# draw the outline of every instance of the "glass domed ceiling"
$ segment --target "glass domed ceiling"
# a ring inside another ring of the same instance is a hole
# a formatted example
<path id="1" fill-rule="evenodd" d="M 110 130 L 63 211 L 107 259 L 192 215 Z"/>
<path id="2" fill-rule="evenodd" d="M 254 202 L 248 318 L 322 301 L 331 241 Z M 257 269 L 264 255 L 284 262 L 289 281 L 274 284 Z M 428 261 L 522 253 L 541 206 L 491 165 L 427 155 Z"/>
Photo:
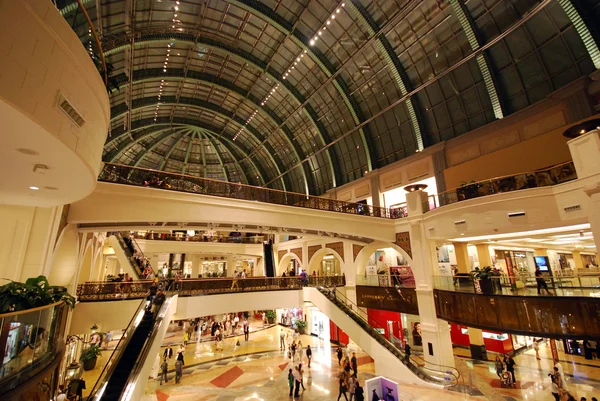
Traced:
<path id="1" fill-rule="evenodd" d="M 104 150 L 104 161 L 314 194 L 362 177 L 368 171 L 398 161 L 428 146 L 448 140 L 516 112 L 548 96 L 552 92 L 600 67 L 598 48 L 599 2 L 591 0 L 420 0 L 335 1 L 319 0 L 81 0 L 100 35 L 106 59 L 114 68 L 112 74 L 120 89 L 111 91 L 111 127 Z M 55 0 L 58 8 L 85 43 L 88 39 L 87 23 L 74 0 Z"/>

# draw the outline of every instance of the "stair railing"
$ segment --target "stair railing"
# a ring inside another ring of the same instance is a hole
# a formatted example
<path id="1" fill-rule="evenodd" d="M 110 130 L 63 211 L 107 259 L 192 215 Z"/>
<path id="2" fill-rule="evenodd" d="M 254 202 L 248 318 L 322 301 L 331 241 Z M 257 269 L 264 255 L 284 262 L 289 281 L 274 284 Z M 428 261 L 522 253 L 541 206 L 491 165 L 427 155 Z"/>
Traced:
<path id="1" fill-rule="evenodd" d="M 395 356 L 416 375 L 425 381 L 446 386 L 454 386 L 458 384 L 461 376 L 459 370 L 453 367 L 434 364 L 423 360 L 412 355 L 408 358 L 403 350 L 399 348 L 376 329 L 384 329 L 386 327 L 371 317 L 358 306 L 344 295 L 339 292 L 323 287 L 317 287 L 317 289 L 350 317 L 391 353 Z"/>
<path id="2" fill-rule="evenodd" d="M 144 298 L 140 303 L 123 333 L 122 336 L 116 346 L 99 376 L 94 386 L 90 392 L 87 401 L 96 401 L 101 399 L 105 388 L 118 363 L 129 343 L 130 339 L 142 318 L 149 301 Z"/>

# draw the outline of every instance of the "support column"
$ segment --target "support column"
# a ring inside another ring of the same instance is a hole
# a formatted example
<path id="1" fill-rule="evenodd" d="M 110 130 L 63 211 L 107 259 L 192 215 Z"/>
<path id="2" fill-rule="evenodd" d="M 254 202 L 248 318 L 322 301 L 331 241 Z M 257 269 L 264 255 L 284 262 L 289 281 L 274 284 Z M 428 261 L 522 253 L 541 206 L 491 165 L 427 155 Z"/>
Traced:
<path id="1" fill-rule="evenodd" d="M 489 250 L 489 246 L 486 244 L 477 244 L 476 246 L 479 263 L 479 267 L 482 268 L 488 266 L 492 267 L 492 262 Z"/>
<path id="2" fill-rule="evenodd" d="M 482 330 L 470 327 L 469 326 L 468 331 L 470 345 L 470 349 L 471 355 L 473 359 L 483 360 L 487 360 L 487 356 L 486 347 L 484 343 L 483 334 Z"/>
<path id="3" fill-rule="evenodd" d="M 458 272 L 461 273 L 470 273 L 472 270 L 467 248 L 467 243 L 463 242 L 453 242 L 457 264 Z"/>
<path id="4" fill-rule="evenodd" d="M 379 178 L 378 174 L 374 174 L 371 178 L 370 183 L 372 202 L 373 207 L 383 207 L 384 205 L 384 200 L 383 195 L 380 190 L 379 179 Z"/>
<path id="5" fill-rule="evenodd" d="M 580 269 L 584 269 L 580 251 L 573 251 L 572 253 L 574 261 L 574 263 L 576 271 Z"/>
<path id="6" fill-rule="evenodd" d="M 409 232 L 412 255 L 411 267 L 414 273 L 416 282 L 416 290 L 419 312 L 423 345 L 423 352 L 425 361 L 434 365 L 454 367 L 455 365 L 449 326 L 448 322 L 437 318 L 433 289 L 432 277 L 437 264 L 436 243 L 426 238 L 426 230 L 423 221 L 423 205 L 427 198 L 427 193 L 422 191 L 407 192 L 407 204 L 409 215 L 408 219 L 410 224 Z"/>

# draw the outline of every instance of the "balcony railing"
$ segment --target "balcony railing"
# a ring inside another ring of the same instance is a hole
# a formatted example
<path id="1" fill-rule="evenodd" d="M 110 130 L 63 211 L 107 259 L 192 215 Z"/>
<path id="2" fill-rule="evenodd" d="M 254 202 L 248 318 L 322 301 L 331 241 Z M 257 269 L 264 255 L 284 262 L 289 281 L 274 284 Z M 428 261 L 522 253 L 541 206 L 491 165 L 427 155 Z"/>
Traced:
<path id="1" fill-rule="evenodd" d="M 495 178 L 466 184 L 458 188 L 452 189 L 439 194 L 439 203 L 442 206 L 466 200 L 499 193 L 510 192 L 525 189 L 550 186 L 566 182 L 577 179 L 576 171 L 573 162 L 572 161 L 561 164 L 546 169 L 525 173 Z"/>
<path id="2" fill-rule="evenodd" d="M 404 217 L 399 210 L 396 210 L 349 202 L 272 189 L 197 177 L 193 176 L 127 166 L 109 163 L 105 163 L 104 167 L 98 178 L 99 181 L 161 189 L 236 199 L 250 200 L 274 204 L 350 214 L 392 219 Z"/>
<path id="3" fill-rule="evenodd" d="M 345 276 L 336 276 L 308 277 L 306 284 L 298 277 L 251 277 L 243 279 L 226 278 L 194 279 L 183 279 L 178 282 L 170 279 L 159 283 L 164 287 L 170 285 L 171 291 L 181 296 L 209 295 L 213 294 L 284 290 L 300 290 L 305 284 L 311 286 L 336 287 L 345 286 Z M 78 301 L 98 301 L 132 299 L 141 299 L 148 295 L 152 284 L 150 280 L 127 282 L 89 282 L 77 285 L 77 295 Z"/>
<path id="4" fill-rule="evenodd" d="M 448 291 L 512 296 L 564 296 L 562 297 L 575 296 L 600 297 L 600 275 L 570 276 L 562 276 L 543 277 L 550 292 L 548 293 L 542 289 L 540 294 L 538 294 L 537 287 L 537 282 L 535 276 L 507 276 L 505 275 L 493 277 L 488 282 L 477 281 L 466 275 L 460 275 L 458 276 L 433 276 L 433 288 L 441 290 Z"/>
<path id="5" fill-rule="evenodd" d="M 207 236 L 199 234 L 192 236 L 181 233 L 172 234 L 162 233 L 151 233 L 149 232 L 143 235 L 137 233 L 133 234 L 136 239 L 147 240 L 173 241 L 186 242 L 222 243 L 247 244 L 262 244 L 265 239 L 265 236 L 251 236 L 247 237 L 239 236 Z"/>
<path id="6" fill-rule="evenodd" d="M 37 374 L 48 366 L 62 351 L 64 344 L 64 330 L 67 314 L 67 307 L 62 301 L 43 307 L 9 313 L 0 315 L 0 347 L 3 351 L 0 360 L 0 395 L 17 387 Z"/>

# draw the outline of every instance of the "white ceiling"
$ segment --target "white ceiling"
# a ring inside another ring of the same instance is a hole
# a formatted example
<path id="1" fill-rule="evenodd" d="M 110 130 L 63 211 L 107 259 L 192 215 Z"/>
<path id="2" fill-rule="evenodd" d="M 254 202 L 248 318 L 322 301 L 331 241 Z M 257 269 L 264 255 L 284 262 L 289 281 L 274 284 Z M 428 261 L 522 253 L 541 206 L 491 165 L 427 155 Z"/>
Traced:
<path id="1" fill-rule="evenodd" d="M 0 128 L 1 143 L 0 150 L 0 204 L 48 207 L 67 204 L 83 198 L 92 192 L 95 186 L 97 177 L 83 161 L 75 151 L 68 148 L 65 144 L 22 113 L 0 98 L 0 120 L 3 124 Z M 35 164 L 43 164 L 49 168 L 43 174 L 34 172 Z M 24 154 L 20 149 L 33 154 Z M 37 186 L 38 190 L 33 190 L 29 188 Z"/>

